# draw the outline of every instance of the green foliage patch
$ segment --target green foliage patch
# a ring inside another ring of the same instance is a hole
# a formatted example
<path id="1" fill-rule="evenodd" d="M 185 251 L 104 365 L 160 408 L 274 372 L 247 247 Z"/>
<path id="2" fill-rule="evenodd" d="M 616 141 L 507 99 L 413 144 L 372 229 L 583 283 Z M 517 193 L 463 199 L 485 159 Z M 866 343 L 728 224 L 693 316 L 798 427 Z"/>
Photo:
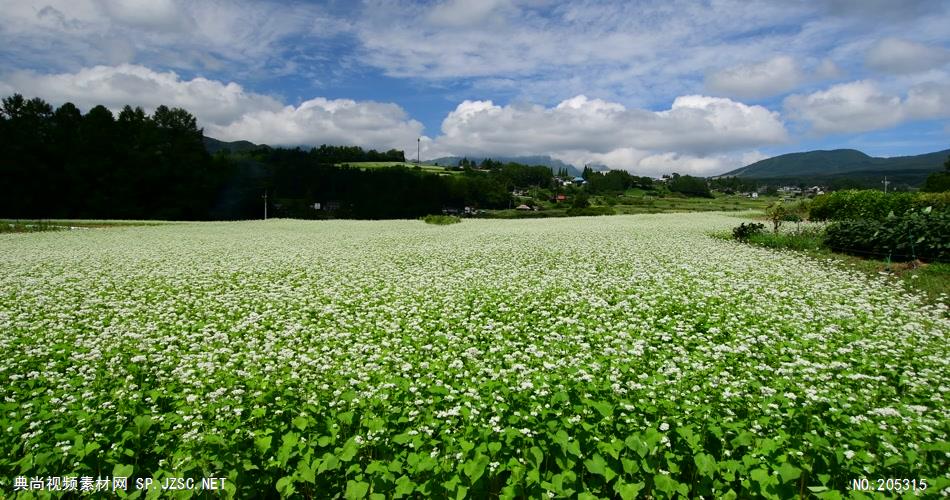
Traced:
<path id="1" fill-rule="evenodd" d="M 884 220 L 890 213 L 899 216 L 911 210 L 921 210 L 931 206 L 933 210 L 942 211 L 950 206 L 950 193 L 886 193 L 876 190 L 844 190 L 818 196 L 812 201 L 809 207 L 809 219 L 814 220 Z"/>
<path id="2" fill-rule="evenodd" d="M 906 212 L 899 216 L 893 215 L 882 220 L 865 219 L 861 220 L 843 220 L 832 223 L 826 230 L 825 241 L 830 248 L 841 252 L 899 260 L 917 260 L 950 262 L 950 210 L 936 211 L 929 208 L 923 210 Z"/>
<path id="3" fill-rule="evenodd" d="M 438 225 L 443 225 L 456 224 L 461 222 L 461 218 L 457 216 L 449 215 L 427 215 L 422 219 L 425 223 L 429 224 Z"/>

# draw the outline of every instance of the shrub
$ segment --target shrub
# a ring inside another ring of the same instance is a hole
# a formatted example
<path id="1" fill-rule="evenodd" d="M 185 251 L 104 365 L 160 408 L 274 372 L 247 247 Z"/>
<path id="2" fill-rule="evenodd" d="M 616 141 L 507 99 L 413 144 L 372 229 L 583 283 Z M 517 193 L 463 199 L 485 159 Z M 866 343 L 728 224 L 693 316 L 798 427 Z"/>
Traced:
<path id="1" fill-rule="evenodd" d="M 916 259 L 945 262 L 950 261 L 950 210 L 937 211 L 929 209 L 909 211 L 900 216 L 894 215 L 882 220 L 844 220 L 833 223 L 826 229 L 825 242 L 832 250 L 864 256 L 872 256 L 897 260 L 911 260 Z"/>
<path id="2" fill-rule="evenodd" d="M 764 223 L 743 223 L 736 227 L 732 230 L 733 238 L 740 241 L 745 241 L 754 235 L 763 233 L 765 229 Z"/>
<path id="3" fill-rule="evenodd" d="M 461 222 L 461 220 L 458 216 L 446 215 L 427 215 L 422 219 L 425 223 L 429 224 L 442 225 L 446 225 L 453 224 Z"/>
<path id="4" fill-rule="evenodd" d="M 812 202 L 809 208 L 809 219 L 814 220 L 837 220 L 860 219 L 883 220 L 892 212 L 899 216 L 915 208 L 921 209 L 927 206 L 941 208 L 950 202 L 950 195 L 942 200 L 940 196 L 933 196 L 929 198 L 925 195 L 914 193 L 894 193 L 886 194 L 882 191 L 872 190 L 846 190 L 818 196 Z"/>

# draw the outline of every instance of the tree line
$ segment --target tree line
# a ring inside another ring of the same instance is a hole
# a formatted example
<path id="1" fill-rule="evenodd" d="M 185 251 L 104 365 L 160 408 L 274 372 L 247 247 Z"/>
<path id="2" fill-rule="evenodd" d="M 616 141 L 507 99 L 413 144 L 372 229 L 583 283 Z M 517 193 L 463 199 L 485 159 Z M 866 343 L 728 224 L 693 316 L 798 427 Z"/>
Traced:
<path id="1" fill-rule="evenodd" d="M 27 99 L 18 94 L 3 99 L 0 108 L 0 175 L 5 180 L 0 199 L 0 217 L 17 218 L 219 220 L 260 218 L 266 193 L 272 215 L 305 218 L 336 217 L 375 218 L 417 217 L 451 208 L 505 208 L 511 205 L 511 190 L 550 186 L 554 179 L 549 167 L 485 161 L 480 170 L 469 169 L 454 175 L 440 175 L 404 167 L 361 169 L 340 164 L 364 161 L 406 161 L 403 150 L 367 151 L 355 146 L 322 146 L 310 149 L 261 147 L 247 151 L 233 152 L 225 148 L 211 155 L 206 150 L 203 133 L 194 116 L 184 109 L 160 106 L 149 115 L 142 108 L 126 106 L 116 115 L 100 104 L 84 114 L 70 102 L 56 108 L 39 98 Z"/>
<path id="2" fill-rule="evenodd" d="M 229 165 L 215 160 L 204 150 L 202 134 L 193 116 L 183 109 L 160 106 L 149 116 L 140 108 L 124 107 L 117 116 L 104 106 L 96 106 L 84 114 L 70 102 L 56 108 L 39 98 L 27 99 L 18 94 L 3 99 L 0 108 L 0 175 L 4 180 L 0 202 L 0 217 L 17 218 L 45 218 L 200 219 L 206 217 L 219 187 L 230 173 Z"/>
<path id="3" fill-rule="evenodd" d="M 0 218 L 223 220 L 261 218 L 266 195 L 270 214 L 298 218 L 364 218 L 375 219 L 417 217 L 465 207 L 495 209 L 512 207 L 512 191 L 532 189 L 559 190 L 553 171 L 547 166 L 531 166 L 485 159 L 478 164 L 467 160 L 451 175 L 426 172 L 419 167 L 400 166 L 366 170 L 346 165 L 350 162 L 380 161 L 405 162 L 405 152 L 393 149 L 382 152 L 357 147 L 324 145 L 310 149 L 261 147 L 231 151 L 225 143 L 212 155 L 207 152 L 204 135 L 193 115 L 183 108 L 160 106 L 149 115 L 140 107 L 125 106 L 117 115 L 104 106 L 95 106 L 84 114 L 70 102 L 56 108 L 39 98 L 27 99 L 18 94 L 3 99 L 0 108 L 0 175 L 5 180 L 0 198 Z M 587 183 L 583 189 L 590 194 L 621 192 L 631 188 L 656 189 L 655 180 L 621 171 L 595 172 L 587 168 L 584 173 Z M 667 184 L 667 189 L 692 196 L 709 196 L 706 179 L 675 175 Z"/>

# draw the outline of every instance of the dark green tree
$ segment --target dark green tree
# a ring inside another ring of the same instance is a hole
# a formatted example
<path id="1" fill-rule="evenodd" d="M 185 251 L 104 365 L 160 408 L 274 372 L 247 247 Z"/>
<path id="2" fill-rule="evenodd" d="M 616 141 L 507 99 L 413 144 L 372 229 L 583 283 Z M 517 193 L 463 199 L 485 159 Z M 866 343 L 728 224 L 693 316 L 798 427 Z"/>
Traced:
<path id="1" fill-rule="evenodd" d="M 929 175 L 921 189 L 922 191 L 929 192 L 939 192 L 950 191 L 950 155 L 944 165 L 944 171 L 935 172 Z"/>

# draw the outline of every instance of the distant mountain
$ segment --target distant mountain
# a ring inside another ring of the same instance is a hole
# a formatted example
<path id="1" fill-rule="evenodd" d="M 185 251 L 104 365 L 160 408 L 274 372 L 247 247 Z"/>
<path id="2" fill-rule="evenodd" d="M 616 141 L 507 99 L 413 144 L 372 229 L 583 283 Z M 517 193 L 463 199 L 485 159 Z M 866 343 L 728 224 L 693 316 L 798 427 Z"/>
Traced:
<path id="1" fill-rule="evenodd" d="M 552 169 L 555 173 L 562 168 L 566 168 L 571 176 L 580 176 L 583 172 L 573 165 L 569 164 L 546 155 L 538 155 L 536 156 L 507 156 L 467 157 L 470 161 L 479 162 L 486 158 L 502 162 L 512 162 L 531 166 L 540 165 L 546 166 Z M 423 162 L 425 164 L 433 165 L 437 163 L 441 166 L 457 166 L 463 157 L 452 156 L 450 157 L 443 157 Z"/>
<path id="2" fill-rule="evenodd" d="M 242 152 L 256 149 L 261 147 L 265 147 L 267 145 L 258 145 L 245 140 L 230 142 L 222 141 L 210 137 L 204 136 L 205 149 L 212 155 L 222 150 L 226 149 L 234 153 Z"/>
<path id="3" fill-rule="evenodd" d="M 940 170 L 950 153 L 950 149 L 921 155 L 886 158 L 871 157 L 860 151 L 850 149 L 828 150 L 823 150 L 786 154 L 762 160 L 741 168 L 722 174 L 716 177 L 736 177 L 766 181 L 783 181 L 789 183 L 828 184 L 836 181 L 849 180 L 858 184 L 879 183 L 886 175 L 889 181 L 910 186 L 920 186 L 931 172 Z"/>

